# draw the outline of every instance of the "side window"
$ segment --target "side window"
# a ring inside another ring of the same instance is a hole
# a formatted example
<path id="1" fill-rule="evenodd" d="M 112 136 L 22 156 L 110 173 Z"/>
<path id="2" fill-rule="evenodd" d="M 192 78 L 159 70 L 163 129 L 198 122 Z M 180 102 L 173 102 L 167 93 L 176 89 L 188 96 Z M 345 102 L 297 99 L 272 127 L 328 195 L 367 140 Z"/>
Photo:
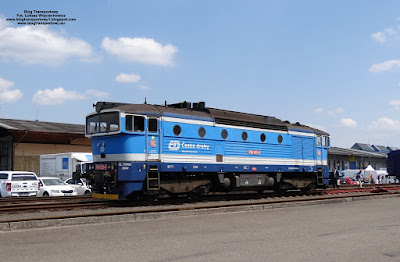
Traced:
<path id="1" fill-rule="evenodd" d="M 283 138 L 282 135 L 279 135 L 277 138 L 278 143 L 282 144 L 281 143 L 283 142 Z"/>
<path id="2" fill-rule="evenodd" d="M 144 132 L 144 124 L 145 118 L 141 116 L 134 116 L 134 131 L 137 132 Z"/>
<path id="3" fill-rule="evenodd" d="M 228 134 L 227 130 L 223 129 L 221 132 L 221 138 L 226 139 L 227 139 L 228 135 Z"/>
<path id="4" fill-rule="evenodd" d="M 125 127 L 126 131 L 132 131 L 133 129 L 133 116 L 131 115 L 127 115 L 125 118 Z"/>
<path id="5" fill-rule="evenodd" d="M 317 146 L 321 146 L 321 136 L 317 136 L 316 138 L 316 142 Z"/>
<path id="6" fill-rule="evenodd" d="M 157 133 L 158 129 L 158 124 L 157 119 L 149 118 L 148 121 L 148 128 L 149 132 L 156 133 Z"/>
<path id="7" fill-rule="evenodd" d="M 198 135 L 202 138 L 205 137 L 206 133 L 206 130 L 202 127 L 200 127 L 198 131 Z"/>
<path id="8" fill-rule="evenodd" d="M 243 131 L 242 134 L 242 140 L 245 141 L 248 139 L 248 135 L 247 132 Z"/>
<path id="9" fill-rule="evenodd" d="M 324 145 L 325 147 L 329 147 L 330 145 L 330 138 L 328 137 L 324 137 Z"/>
<path id="10" fill-rule="evenodd" d="M 8 174 L 2 173 L 0 173 L 0 179 L 8 179 Z"/>
<path id="11" fill-rule="evenodd" d="M 173 128 L 173 131 L 176 136 L 180 135 L 181 133 L 181 127 L 179 125 L 175 125 Z"/>

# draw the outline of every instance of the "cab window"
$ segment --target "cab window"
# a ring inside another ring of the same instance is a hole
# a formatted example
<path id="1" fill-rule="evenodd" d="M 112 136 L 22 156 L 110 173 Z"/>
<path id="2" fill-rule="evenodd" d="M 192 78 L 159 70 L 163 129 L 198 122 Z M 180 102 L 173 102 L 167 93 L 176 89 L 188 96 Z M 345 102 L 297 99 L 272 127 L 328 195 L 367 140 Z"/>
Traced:
<path id="1" fill-rule="evenodd" d="M 317 146 L 321 146 L 321 136 L 317 136 L 316 138 L 316 142 Z"/>
<path id="2" fill-rule="evenodd" d="M 325 147 L 329 147 L 330 145 L 330 138 L 328 137 L 324 137 L 324 145 Z"/>
<path id="3" fill-rule="evenodd" d="M 141 116 L 134 116 L 134 131 L 137 132 L 144 132 L 144 128 L 145 118 Z"/>
<path id="4" fill-rule="evenodd" d="M 132 131 L 133 129 L 133 116 L 131 115 L 127 115 L 125 118 L 125 127 L 126 131 Z"/>
<path id="5" fill-rule="evenodd" d="M 158 124 L 157 119 L 149 118 L 148 121 L 148 128 L 149 132 L 156 133 L 158 130 Z"/>

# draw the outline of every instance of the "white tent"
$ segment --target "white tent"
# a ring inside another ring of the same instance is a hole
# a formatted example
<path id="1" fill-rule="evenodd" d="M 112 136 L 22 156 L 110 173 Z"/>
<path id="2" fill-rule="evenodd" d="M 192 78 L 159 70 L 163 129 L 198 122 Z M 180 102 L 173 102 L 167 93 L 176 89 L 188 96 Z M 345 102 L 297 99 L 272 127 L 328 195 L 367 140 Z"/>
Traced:
<path id="1" fill-rule="evenodd" d="M 364 170 L 367 171 L 375 171 L 375 170 L 371 165 L 367 165 L 369 166 Z"/>
<path id="2" fill-rule="evenodd" d="M 377 176 L 378 176 L 376 171 L 370 164 L 364 171 L 364 180 L 366 181 L 370 181 L 368 182 L 372 183 L 371 179 L 370 179 L 372 175 L 373 182 L 376 183 L 377 181 Z"/>

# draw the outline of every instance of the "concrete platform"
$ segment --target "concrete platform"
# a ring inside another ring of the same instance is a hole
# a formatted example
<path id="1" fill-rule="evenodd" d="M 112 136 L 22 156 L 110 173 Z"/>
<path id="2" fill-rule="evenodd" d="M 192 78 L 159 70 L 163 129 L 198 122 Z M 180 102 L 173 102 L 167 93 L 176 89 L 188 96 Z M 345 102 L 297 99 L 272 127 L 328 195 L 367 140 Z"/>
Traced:
<path id="1" fill-rule="evenodd" d="M 398 245 L 400 238 L 400 199 L 396 197 L 358 201 L 337 202 L 326 205 L 315 205 L 256 210 L 243 212 L 206 214 L 194 216 L 167 217 L 162 219 L 148 219 L 118 222 L 66 226 L 59 228 L 33 229 L 7 232 L 0 232 L 1 256 L 17 261 L 108 261 L 259 261 L 400 261 L 400 251 Z"/>

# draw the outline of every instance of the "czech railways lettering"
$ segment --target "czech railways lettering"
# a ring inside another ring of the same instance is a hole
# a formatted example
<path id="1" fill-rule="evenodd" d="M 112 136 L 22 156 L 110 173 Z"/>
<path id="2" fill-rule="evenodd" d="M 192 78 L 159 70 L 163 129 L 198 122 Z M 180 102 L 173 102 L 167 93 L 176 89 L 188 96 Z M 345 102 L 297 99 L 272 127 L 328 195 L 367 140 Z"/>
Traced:
<path id="1" fill-rule="evenodd" d="M 168 149 L 172 151 L 176 151 L 189 149 L 206 150 L 210 150 L 210 146 L 209 144 L 199 143 L 190 143 L 182 141 L 182 142 L 174 140 L 171 140 L 168 145 Z M 197 151 L 187 151 L 185 152 L 190 152 L 197 153 Z"/>

